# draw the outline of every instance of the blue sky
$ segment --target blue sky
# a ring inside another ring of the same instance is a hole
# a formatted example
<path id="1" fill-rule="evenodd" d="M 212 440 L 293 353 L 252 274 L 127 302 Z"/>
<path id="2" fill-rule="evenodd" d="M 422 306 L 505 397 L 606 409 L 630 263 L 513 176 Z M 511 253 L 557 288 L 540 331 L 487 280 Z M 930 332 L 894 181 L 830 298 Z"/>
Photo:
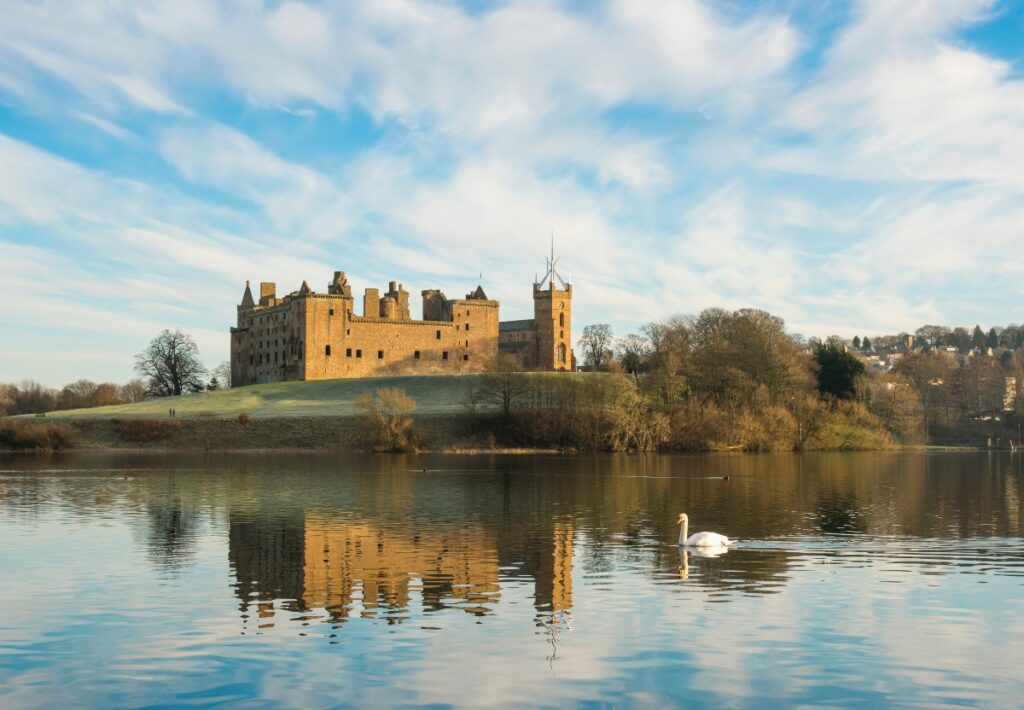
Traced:
<path id="1" fill-rule="evenodd" d="M 763 308 L 785 318 L 790 330 L 808 335 L 897 333 L 928 323 L 993 325 L 1024 321 L 1024 2 L 973 0 L 703 2 L 699 0 L 424 2 L 376 0 L 319 3 L 189 0 L 144 3 L 5 0 L 0 39 L 0 382 L 32 377 L 55 386 L 80 377 L 121 382 L 131 377 L 133 356 L 163 327 L 192 331 L 209 366 L 227 358 L 229 327 L 246 279 L 276 281 L 279 291 L 325 287 L 334 269 L 346 270 L 356 290 L 399 279 L 414 293 L 438 286 L 452 297 L 470 291 L 481 272 L 488 294 L 501 300 L 503 318 L 530 317 L 530 285 L 554 233 L 564 268 L 576 285 L 576 326 L 607 321 L 622 335 L 650 320 L 713 306 Z"/>

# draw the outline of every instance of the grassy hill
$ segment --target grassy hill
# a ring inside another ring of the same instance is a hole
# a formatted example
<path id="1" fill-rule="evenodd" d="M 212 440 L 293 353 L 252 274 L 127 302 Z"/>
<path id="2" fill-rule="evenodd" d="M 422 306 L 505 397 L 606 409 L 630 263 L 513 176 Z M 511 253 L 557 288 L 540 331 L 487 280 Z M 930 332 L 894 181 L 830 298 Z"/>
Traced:
<path id="1" fill-rule="evenodd" d="M 177 418 L 215 417 L 228 419 L 244 412 L 256 418 L 346 416 L 356 414 L 356 402 L 361 394 L 385 387 L 401 388 L 417 402 L 417 414 L 434 415 L 462 412 L 464 397 L 473 384 L 479 381 L 480 375 L 434 375 L 361 378 L 303 382 L 283 382 L 249 386 L 225 390 L 149 400 L 137 403 L 48 413 L 47 418 L 62 419 L 165 418 L 170 408 L 175 409 Z"/>

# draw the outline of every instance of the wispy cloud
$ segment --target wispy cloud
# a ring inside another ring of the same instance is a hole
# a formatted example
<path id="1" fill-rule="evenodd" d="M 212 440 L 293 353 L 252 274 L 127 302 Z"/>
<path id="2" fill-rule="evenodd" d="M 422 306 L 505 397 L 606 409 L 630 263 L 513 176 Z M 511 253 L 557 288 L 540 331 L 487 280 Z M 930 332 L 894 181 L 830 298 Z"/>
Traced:
<path id="1" fill-rule="evenodd" d="M 245 279 L 278 281 L 284 291 L 346 269 L 358 287 L 391 277 L 418 288 L 469 289 L 479 272 L 509 318 L 529 314 L 529 283 L 553 232 L 578 288 L 576 323 L 609 321 L 622 333 L 654 318 L 713 305 L 766 307 L 808 335 L 910 329 L 922 320 L 956 322 L 990 307 L 992 323 L 1012 320 L 1021 295 L 1017 248 L 1024 234 L 1024 89 L 1017 57 L 991 51 L 979 30 L 999 21 L 1001 5 L 989 0 L 864 0 L 837 14 L 814 3 L 726 5 L 700 0 L 608 0 L 591 6 L 542 0 L 464 7 L 455 1 L 364 0 L 314 3 L 181 0 L 151 3 L 40 0 L 6 6 L 0 33 L 0 274 L 19 311 L 0 314 L 0 337 L 16 333 L 28 353 L 58 328 L 91 333 L 110 342 L 109 361 L 89 360 L 94 378 L 127 378 L 125 354 L 172 321 L 201 333 L 209 361 L 223 359 L 234 304 Z M 0 379 L 71 376 L 66 368 L 0 356 Z M 36 307 L 25 293 L 44 290 Z"/>

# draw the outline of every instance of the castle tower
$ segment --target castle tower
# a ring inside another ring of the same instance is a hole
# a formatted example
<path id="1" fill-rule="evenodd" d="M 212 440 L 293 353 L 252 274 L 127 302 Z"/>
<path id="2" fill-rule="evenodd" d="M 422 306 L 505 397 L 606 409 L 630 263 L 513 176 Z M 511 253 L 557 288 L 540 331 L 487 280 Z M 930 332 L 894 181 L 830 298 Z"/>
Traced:
<path id="1" fill-rule="evenodd" d="M 544 278 L 534 283 L 533 295 L 534 301 L 534 316 L 536 331 L 536 352 L 535 367 L 539 370 L 556 371 L 572 371 L 574 367 L 574 358 L 572 350 L 571 322 L 572 284 L 565 281 L 557 271 L 557 259 L 554 254 L 553 239 L 551 256 L 547 260 L 547 270 Z"/>

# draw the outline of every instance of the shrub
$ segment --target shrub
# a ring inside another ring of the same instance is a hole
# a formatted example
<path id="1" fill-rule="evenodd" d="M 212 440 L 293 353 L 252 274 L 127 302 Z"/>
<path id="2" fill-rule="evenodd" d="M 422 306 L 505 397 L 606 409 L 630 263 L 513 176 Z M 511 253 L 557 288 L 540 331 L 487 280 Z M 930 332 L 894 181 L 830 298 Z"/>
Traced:
<path id="1" fill-rule="evenodd" d="M 180 422 L 160 419 L 131 419 L 129 420 L 114 420 L 113 424 L 115 429 L 123 440 L 133 442 L 151 442 L 167 438 L 181 427 Z"/>
<path id="2" fill-rule="evenodd" d="M 251 415 L 246 412 L 242 412 L 238 415 L 237 420 L 240 425 L 247 425 L 251 423 L 252 419 Z"/>
<path id="3" fill-rule="evenodd" d="M 64 424 L 48 422 L 23 422 L 10 420 L 0 423 L 0 445 L 11 449 L 22 450 L 56 450 L 73 448 L 76 431 L 71 427 Z"/>
<path id="4" fill-rule="evenodd" d="M 419 447 L 421 436 L 415 425 L 411 414 L 416 408 L 415 400 L 408 396 L 405 391 L 397 388 L 379 388 L 373 394 L 365 393 L 357 400 L 367 448 L 377 451 L 415 451 Z"/>

